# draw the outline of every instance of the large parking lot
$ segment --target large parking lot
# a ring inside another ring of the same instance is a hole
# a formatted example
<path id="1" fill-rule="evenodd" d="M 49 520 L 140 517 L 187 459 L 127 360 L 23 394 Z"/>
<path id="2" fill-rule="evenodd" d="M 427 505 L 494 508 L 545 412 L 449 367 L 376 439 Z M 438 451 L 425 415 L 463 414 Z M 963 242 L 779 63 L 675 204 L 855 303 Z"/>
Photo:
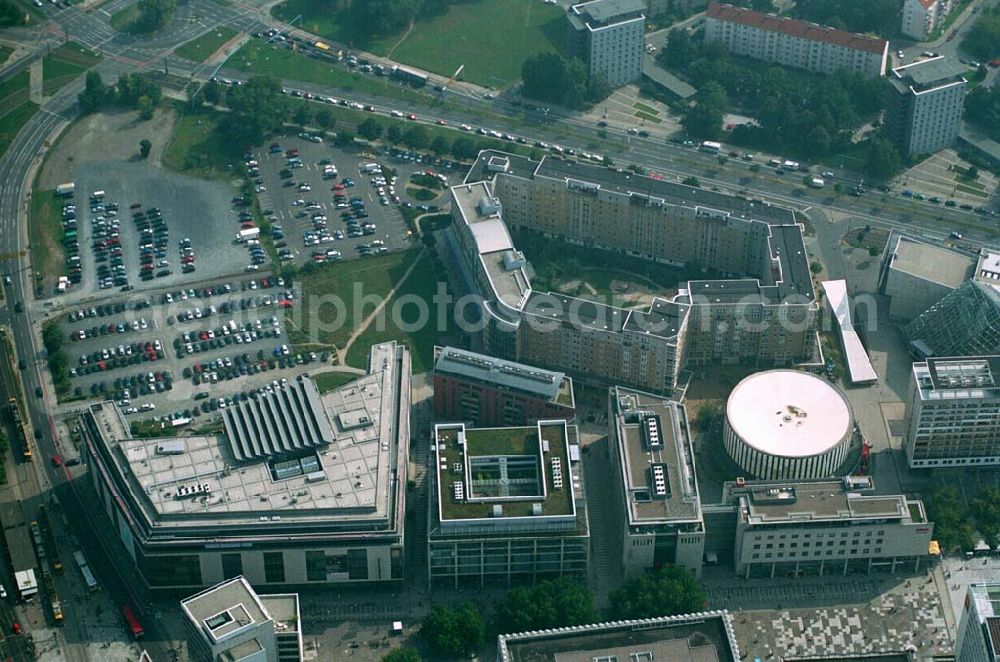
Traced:
<path id="1" fill-rule="evenodd" d="M 118 292 L 124 285 L 139 290 L 201 282 L 243 270 L 247 263 L 246 249 L 233 243 L 235 213 L 230 203 L 235 190 L 223 184 L 190 178 L 147 165 L 106 160 L 79 168 L 76 180 L 77 231 L 80 249 L 81 283 L 74 290 L 83 296 L 100 290 L 103 279 L 107 291 Z M 196 270 L 182 271 L 180 243 L 184 239 L 189 239 Z M 89 200 L 95 191 L 105 192 L 100 202 L 105 208 L 93 210 Z M 140 278 L 141 266 L 152 265 L 152 277 L 147 280 Z M 109 205 L 117 205 L 116 214 L 110 214 Z M 140 223 L 133 217 L 141 212 L 144 217 Z M 146 216 L 151 209 L 158 210 L 154 215 Z"/>
<path id="2" fill-rule="evenodd" d="M 298 295 L 277 277 L 265 276 L 134 296 L 122 295 L 117 303 L 88 306 L 67 313 L 62 320 L 71 372 L 71 386 L 77 396 L 110 398 L 118 401 L 129 418 L 144 419 L 176 413 L 198 416 L 219 409 L 221 399 L 252 390 L 261 384 L 288 377 L 330 360 L 326 352 L 298 352 L 289 346 L 284 327 L 284 308 L 298 304 Z"/>
<path id="3" fill-rule="evenodd" d="M 286 137 L 261 149 L 256 158 L 260 166 L 262 187 L 258 192 L 262 208 L 272 210 L 271 219 L 281 230 L 275 237 L 277 250 L 288 250 L 295 263 L 305 263 L 331 251 L 331 259 L 352 259 L 362 254 L 361 246 L 370 247 L 372 253 L 392 251 L 405 247 L 408 241 L 406 224 L 389 192 L 391 174 L 383 172 L 386 204 L 382 202 L 377 187 L 376 172 L 364 172 L 362 166 L 377 162 L 358 154 L 298 137 Z"/>

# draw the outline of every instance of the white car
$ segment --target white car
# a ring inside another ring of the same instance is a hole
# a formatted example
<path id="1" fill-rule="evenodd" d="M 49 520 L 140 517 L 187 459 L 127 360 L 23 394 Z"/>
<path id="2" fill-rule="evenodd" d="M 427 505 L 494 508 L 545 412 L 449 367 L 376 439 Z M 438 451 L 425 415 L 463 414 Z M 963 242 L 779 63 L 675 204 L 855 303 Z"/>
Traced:
<path id="1" fill-rule="evenodd" d="M 306 205 L 305 204 L 305 200 L 303 199 L 297 199 L 292 202 L 293 207 Z"/>
<path id="2" fill-rule="evenodd" d="M 151 403 L 145 403 L 140 406 L 140 411 L 150 411 L 155 409 L 155 404 Z"/>

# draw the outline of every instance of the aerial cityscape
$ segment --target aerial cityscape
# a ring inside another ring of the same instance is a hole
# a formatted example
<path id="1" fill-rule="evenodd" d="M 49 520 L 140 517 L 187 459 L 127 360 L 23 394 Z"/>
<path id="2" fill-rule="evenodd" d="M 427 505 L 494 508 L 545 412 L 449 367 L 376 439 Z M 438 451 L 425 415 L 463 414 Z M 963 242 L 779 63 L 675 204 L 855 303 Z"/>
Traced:
<path id="1" fill-rule="evenodd" d="M 0 659 L 81 662 L 491 661 L 504 662 L 1000 662 L 1000 0 L 0 0 Z"/>

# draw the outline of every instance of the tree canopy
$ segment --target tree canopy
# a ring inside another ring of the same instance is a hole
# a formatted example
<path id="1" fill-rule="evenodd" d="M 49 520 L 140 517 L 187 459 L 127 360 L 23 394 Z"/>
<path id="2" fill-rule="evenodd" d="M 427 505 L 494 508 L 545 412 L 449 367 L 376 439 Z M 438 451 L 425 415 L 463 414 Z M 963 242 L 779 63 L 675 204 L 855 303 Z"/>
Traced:
<path id="1" fill-rule="evenodd" d="M 986 132 L 991 139 L 1000 141 L 1000 85 L 995 84 L 989 87 L 981 86 L 974 89 L 965 97 L 965 118 L 970 122 Z"/>
<path id="2" fill-rule="evenodd" d="M 860 33 L 894 34 L 899 28 L 899 18 L 902 14 L 903 0 L 809 0 L 795 3 L 792 13 L 795 17 L 839 29 Z"/>
<path id="3" fill-rule="evenodd" d="M 139 16 L 134 25 L 134 31 L 151 32 L 161 29 L 167 25 L 172 18 L 177 6 L 176 0 L 139 0 L 138 4 Z"/>
<path id="4" fill-rule="evenodd" d="M 26 14 L 16 3 L 10 0 L 0 0 L 0 27 L 5 27 L 19 25 L 25 23 Z"/>
<path id="5" fill-rule="evenodd" d="M 890 180 L 901 170 L 903 163 L 899 152 L 894 144 L 882 137 L 874 137 L 870 143 L 866 167 L 866 174 L 874 180 L 882 182 Z"/>
<path id="6" fill-rule="evenodd" d="M 956 488 L 951 486 L 946 486 L 938 489 L 926 500 L 927 518 L 935 523 L 934 535 L 945 552 L 955 549 L 972 550 L 975 544 L 975 529 L 970 520 L 966 509 Z"/>
<path id="7" fill-rule="evenodd" d="M 703 588 L 691 572 L 682 566 L 674 565 L 666 565 L 644 574 L 624 584 L 610 595 L 612 619 L 632 619 L 647 618 L 697 612 L 704 609 L 706 598 Z"/>
<path id="8" fill-rule="evenodd" d="M 555 53 L 541 53 L 526 60 L 522 66 L 523 96 L 534 99 L 573 108 L 579 108 L 603 99 L 610 93 L 610 89 L 603 80 L 589 80 L 585 66 L 579 59 L 567 59 Z"/>
<path id="9" fill-rule="evenodd" d="M 567 576 L 549 581 L 544 581 L 532 587 L 518 587 L 509 591 L 496 607 L 496 618 L 498 626 L 502 632 L 519 632 L 531 630 L 564 627 L 595 622 L 599 619 L 592 593 L 583 585 Z"/>
<path id="10" fill-rule="evenodd" d="M 485 641 L 485 622 L 476 607 L 469 602 L 454 608 L 444 604 L 435 605 L 422 624 L 420 632 L 434 653 L 443 656 L 464 656 L 475 652 Z"/>
<path id="11" fill-rule="evenodd" d="M 402 648 L 394 649 L 382 657 L 382 662 L 421 662 L 421 657 L 416 649 L 408 647 L 404 647 Z"/>
<path id="12" fill-rule="evenodd" d="M 883 108 L 885 80 L 878 77 L 866 77 L 854 72 L 838 71 L 831 75 L 821 75 L 730 56 L 720 44 L 708 44 L 691 36 L 684 30 L 673 30 L 657 57 L 663 65 L 679 72 L 700 90 L 693 107 L 685 114 L 684 125 L 690 134 L 703 139 L 719 138 L 723 130 L 722 115 L 732 105 L 756 119 L 755 123 L 735 127 L 728 139 L 736 144 L 755 145 L 775 151 L 809 155 L 814 158 L 844 150 L 851 144 L 854 133 L 864 122 L 875 119 Z"/>
<path id="13" fill-rule="evenodd" d="M 962 40 L 961 45 L 962 50 L 982 60 L 989 60 L 1000 57 L 1000 9 L 994 8 L 992 9 L 985 9 Z"/>
<path id="14" fill-rule="evenodd" d="M 282 93 L 279 81 L 270 77 L 255 76 L 244 84 L 230 87 L 226 93 L 226 103 L 232 112 L 228 114 L 225 120 L 225 129 L 231 138 L 242 146 L 250 146 L 260 144 L 266 136 L 279 130 L 288 114 L 288 106 Z"/>

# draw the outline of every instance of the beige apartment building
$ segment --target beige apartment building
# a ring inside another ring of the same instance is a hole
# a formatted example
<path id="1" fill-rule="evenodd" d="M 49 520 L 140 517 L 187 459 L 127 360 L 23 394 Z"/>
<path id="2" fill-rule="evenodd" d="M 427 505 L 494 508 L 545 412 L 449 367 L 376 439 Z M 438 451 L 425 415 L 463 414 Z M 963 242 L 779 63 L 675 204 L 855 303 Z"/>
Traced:
<path id="1" fill-rule="evenodd" d="M 617 383 L 662 393 L 672 389 L 684 364 L 745 363 L 767 367 L 810 361 L 816 350 L 815 318 L 817 309 L 801 229 L 788 209 L 595 165 L 549 157 L 538 161 L 499 152 L 483 152 L 462 185 L 451 188 L 457 251 L 468 281 L 483 298 L 485 347 L 489 353 L 509 359 L 567 370 L 577 379 Z M 670 265 L 709 277 L 682 283 L 674 295 L 656 299 L 646 310 L 629 310 L 612 302 L 595 302 L 531 289 L 531 267 L 515 248 L 508 228 L 555 237 L 573 243 Z"/>

